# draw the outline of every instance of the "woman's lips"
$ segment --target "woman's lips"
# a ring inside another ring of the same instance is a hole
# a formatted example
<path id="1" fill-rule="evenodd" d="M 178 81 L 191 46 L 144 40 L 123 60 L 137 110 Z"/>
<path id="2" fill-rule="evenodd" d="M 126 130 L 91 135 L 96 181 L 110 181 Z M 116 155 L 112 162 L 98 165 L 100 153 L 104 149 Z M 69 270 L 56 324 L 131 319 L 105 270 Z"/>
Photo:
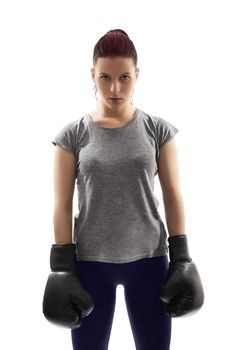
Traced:
<path id="1" fill-rule="evenodd" d="M 110 98 L 110 100 L 117 101 L 118 100 L 122 100 L 122 98 Z"/>
<path id="2" fill-rule="evenodd" d="M 111 103 L 116 104 L 120 103 L 122 100 L 122 98 L 118 98 L 116 99 L 110 98 Z"/>

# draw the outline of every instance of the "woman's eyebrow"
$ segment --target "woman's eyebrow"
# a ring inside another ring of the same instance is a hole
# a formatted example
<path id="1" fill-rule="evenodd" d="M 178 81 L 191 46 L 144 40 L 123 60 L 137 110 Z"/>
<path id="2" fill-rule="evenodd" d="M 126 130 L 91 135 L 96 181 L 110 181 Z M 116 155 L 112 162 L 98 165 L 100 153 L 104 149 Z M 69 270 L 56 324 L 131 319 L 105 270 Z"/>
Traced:
<path id="1" fill-rule="evenodd" d="M 127 74 L 131 74 L 131 72 L 126 72 L 124 73 L 120 74 L 122 75 Z M 110 75 L 104 72 L 102 72 L 99 74 Z"/>

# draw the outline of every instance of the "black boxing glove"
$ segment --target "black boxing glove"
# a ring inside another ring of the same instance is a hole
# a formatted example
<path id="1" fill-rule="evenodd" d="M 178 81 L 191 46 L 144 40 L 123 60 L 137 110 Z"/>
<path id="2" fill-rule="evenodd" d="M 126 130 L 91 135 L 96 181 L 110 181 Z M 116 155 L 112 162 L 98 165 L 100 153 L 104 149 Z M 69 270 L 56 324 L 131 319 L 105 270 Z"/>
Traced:
<path id="1" fill-rule="evenodd" d="M 202 306 L 204 302 L 204 293 L 202 284 L 199 273 L 195 264 L 190 257 L 188 249 L 187 237 L 186 235 L 168 236 L 170 262 L 165 281 L 160 287 L 159 295 L 164 304 L 164 310 L 166 314 L 172 317 L 176 317 L 189 316 L 197 312 Z"/>
<path id="2" fill-rule="evenodd" d="M 53 244 L 51 249 L 50 258 L 50 264 L 51 272 L 48 278 L 44 293 L 43 302 L 43 313 L 46 319 L 56 325 L 72 329 L 80 327 L 83 322 L 83 318 L 88 316 L 92 311 L 94 307 L 94 302 L 91 296 L 79 281 L 75 274 L 75 267 L 76 261 L 75 246 L 72 242 L 71 244 Z"/>

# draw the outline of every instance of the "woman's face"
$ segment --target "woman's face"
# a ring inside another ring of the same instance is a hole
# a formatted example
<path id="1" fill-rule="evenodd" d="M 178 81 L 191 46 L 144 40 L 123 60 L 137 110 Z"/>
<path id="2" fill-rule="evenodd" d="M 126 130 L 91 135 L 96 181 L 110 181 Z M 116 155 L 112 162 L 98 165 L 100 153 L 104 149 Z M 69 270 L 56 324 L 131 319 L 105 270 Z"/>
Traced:
<path id="1" fill-rule="evenodd" d="M 107 57 L 97 59 L 97 65 L 91 69 L 92 77 L 100 96 L 101 102 L 105 104 L 107 108 L 114 109 L 118 108 L 122 108 L 124 106 L 130 105 L 135 83 L 136 83 L 139 73 L 139 69 L 134 67 L 132 58 L 116 57 L 113 58 Z M 120 100 L 113 100 L 112 97 L 120 98 Z"/>

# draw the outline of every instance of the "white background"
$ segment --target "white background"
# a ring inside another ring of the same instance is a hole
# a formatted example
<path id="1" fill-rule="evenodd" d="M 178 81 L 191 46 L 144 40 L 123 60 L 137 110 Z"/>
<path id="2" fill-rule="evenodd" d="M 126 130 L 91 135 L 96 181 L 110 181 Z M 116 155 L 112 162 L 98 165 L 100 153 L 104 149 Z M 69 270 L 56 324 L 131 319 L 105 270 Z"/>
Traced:
<path id="1" fill-rule="evenodd" d="M 173 319 L 172 328 L 171 350 L 222 349 L 232 349 L 232 261 L 231 257 L 232 229 L 232 128 L 233 66 L 232 35 L 233 29 L 231 1 L 208 1 L 204 0 L 188 1 L 84 1 L 9 1 L 0 1 L 0 95 L 1 131 L 0 135 L 1 169 L 0 195 L 1 205 L 1 332 L 0 349 L 19 349 L 32 350 L 51 349 L 72 349 L 70 331 L 51 325 L 42 314 L 42 298 L 49 271 L 49 252 L 54 239 L 53 230 L 53 160 L 55 148 L 50 141 L 66 123 L 94 109 L 96 102 L 90 73 L 94 45 L 108 30 L 118 28 L 125 30 L 135 45 L 138 55 L 139 78 L 134 91 L 134 105 L 150 113 L 168 120 L 181 130 L 176 137 L 179 156 L 181 189 L 183 194 L 186 216 L 186 229 L 191 255 L 197 266 L 205 289 L 205 303 L 202 309 L 192 317 Z M 110 350 L 131 350 L 135 349 L 124 300 L 123 286 L 119 285 L 117 289 L 117 301 L 109 346 Z M 155 193 L 160 203 L 159 210 L 164 219 L 164 211 L 159 182 L 156 178 Z M 77 193 L 74 198 L 76 206 Z"/>

